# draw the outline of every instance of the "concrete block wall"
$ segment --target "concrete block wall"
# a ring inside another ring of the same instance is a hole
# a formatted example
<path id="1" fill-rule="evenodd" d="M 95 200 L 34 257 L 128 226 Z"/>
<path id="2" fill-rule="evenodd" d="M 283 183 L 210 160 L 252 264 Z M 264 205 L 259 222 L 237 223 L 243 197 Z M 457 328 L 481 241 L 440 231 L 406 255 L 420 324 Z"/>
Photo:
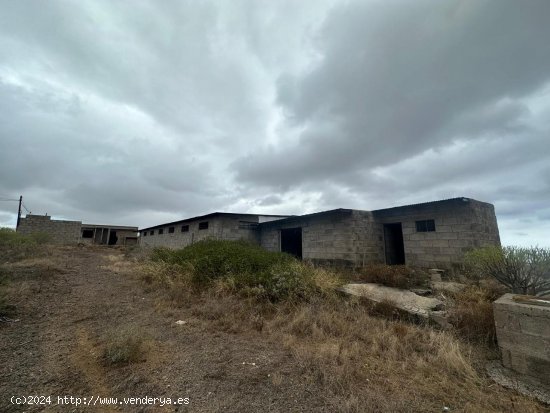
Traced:
<path id="1" fill-rule="evenodd" d="M 466 198 L 460 198 L 452 200 L 407 206 L 383 210 L 373 211 L 375 219 L 379 225 L 378 231 L 383 232 L 383 224 L 400 222 L 402 225 L 406 264 L 423 267 L 450 268 L 461 263 L 466 252 L 471 249 L 488 245 L 500 245 L 500 240 L 494 207 L 490 204 L 477 201 Z M 416 221 L 434 219 L 436 231 L 432 232 L 416 232 Z"/>
<path id="2" fill-rule="evenodd" d="M 117 232 L 116 233 L 117 237 L 118 237 L 116 245 L 125 245 L 129 244 L 130 245 L 135 244 L 134 238 L 137 238 L 137 231 L 131 230 L 126 230 L 114 229 L 112 230 Z"/>
<path id="3" fill-rule="evenodd" d="M 270 251 L 280 251 L 280 230 L 291 228 L 302 227 L 302 259 L 316 264 L 321 264 L 341 266 L 360 266 L 366 260 L 370 260 L 378 256 L 378 249 L 371 234 L 373 224 L 372 215 L 364 211 L 343 210 L 345 211 L 300 217 L 267 224 L 261 225 L 260 242 L 262 247 Z"/>
<path id="4" fill-rule="evenodd" d="M 347 214 L 328 214 L 307 218 L 302 229 L 302 259 L 318 264 L 323 264 L 345 266 L 352 266 L 356 258 L 354 245 L 351 236 L 351 215 Z"/>
<path id="5" fill-rule="evenodd" d="M 241 222 L 254 222 L 255 218 L 257 224 L 258 218 L 245 215 L 241 216 L 222 216 L 224 215 L 183 222 L 173 225 L 167 225 L 147 231 L 147 235 L 143 235 L 144 231 L 140 231 L 140 245 L 154 247 L 183 248 L 195 242 L 209 238 L 231 240 L 246 240 L 252 242 L 259 243 L 259 231 L 255 228 L 241 228 Z M 208 222 L 208 229 L 199 230 L 199 222 Z M 181 228 L 186 225 L 190 226 L 188 232 L 182 232 Z M 169 227 L 174 226 L 174 233 L 169 233 Z M 163 234 L 159 236 L 159 228 L 163 228 Z M 150 231 L 154 231 L 154 235 L 150 235 Z"/>
<path id="6" fill-rule="evenodd" d="M 544 384 L 550 386 L 550 306 L 536 305 L 514 301 L 515 294 L 506 294 L 493 303 L 495 322 L 498 344 L 501 351 L 503 365 L 519 373 L 534 377 Z"/>
<path id="7" fill-rule="evenodd" d="M 353 241 L 354 266 L 359 267 L 369 264 L 376 263 L 385 263 L 384 242 L 382 227 L 375 219 L 373 212 L 369 211 L 353 210 L 350 222 L 351 233 L 350 235 Z"/>
<path id="8" fill-rule="evenodd" d="M 82 223 L 78 221 L 52 220 L 50 216 L 28 215 L 21 219 L 17 232 L 26 235 L 37 233 L 44 233 L 49 235 L 49 242 L 59 244 L 75 244 L 79 242 L 81 233 L 81 227 Z"/>

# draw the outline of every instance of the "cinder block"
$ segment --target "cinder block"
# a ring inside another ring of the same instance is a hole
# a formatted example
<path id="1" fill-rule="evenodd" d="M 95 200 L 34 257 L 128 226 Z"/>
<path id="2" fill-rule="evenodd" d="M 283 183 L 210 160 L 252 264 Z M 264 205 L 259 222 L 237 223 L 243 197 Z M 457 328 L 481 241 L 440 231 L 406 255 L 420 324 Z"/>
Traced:
<path id="1" fill-rule="evenodd" d="M 514 301 L 515 294 L 506 294 L 493 303 L 493 305 L 498 343 L 502 353 L 504 365 L 520 373 L 532 376 L 545 383 L 550 384 L 550 306 L 537 305 Z"/>

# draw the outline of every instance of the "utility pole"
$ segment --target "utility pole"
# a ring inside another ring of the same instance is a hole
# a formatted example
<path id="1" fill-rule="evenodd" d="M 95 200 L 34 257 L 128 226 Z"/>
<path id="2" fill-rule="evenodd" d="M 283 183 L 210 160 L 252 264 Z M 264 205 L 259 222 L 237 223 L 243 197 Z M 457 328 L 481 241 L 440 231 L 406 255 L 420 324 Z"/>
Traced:
<path id="1" fill-rule="evenodd" d="M 21 213 L 22 199 L 22 195 L 20 195 L 19 201 L 18 214 L 17 218 L 16 231 L 18 228 L 20 223 Z"/>

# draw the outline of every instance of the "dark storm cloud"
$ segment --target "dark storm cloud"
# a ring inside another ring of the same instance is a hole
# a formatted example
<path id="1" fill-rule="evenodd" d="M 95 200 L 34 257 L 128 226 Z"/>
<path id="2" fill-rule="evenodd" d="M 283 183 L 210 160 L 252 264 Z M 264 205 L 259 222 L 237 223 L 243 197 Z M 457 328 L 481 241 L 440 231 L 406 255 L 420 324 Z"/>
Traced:
<path id="1" fill-rule="evenodd" d="M 0 195 L 12 198 L 22 193 L 33 212 L 86 221 L 144 226 L 216 210 L 295 214 L 339 207 L 370 209 L 456 196 L 468 196 L 495 203 L 505 242 L 541 242 L 550 228 L 550 173 L 547 150 L 550 133 L 550 50 L 546 44 L 550 34 L 550 3 L 546 1 L 363 1 L 296 1 L 260 2 L 241 0 L 233 2 L 122 2 L 94 1 L 37 3 L 25 1 L 4 3 L 0 17 Z M 0 225 L 14 225 L 14 205 L 0 203 Z"/>
<path id="2" fill-rule="evenodd" d="M 35 4 L 17 2 L 4 6 L 0 21 L 0 118 L 3 151 L 0 155 L 0 193 L 23 193 L 35 209 L 73 218 L 102 214 L 112 220 L 127 219 L 129 212 L 144 211 L 139 221 L 148 223 L 151 210 L 181 215 L 198 213 L 225 205 L 238 195 L 232 194 L 226 183 L 214 176 L 222 174 L 225 152 L 233 153 L 266 123 L 267 111 L 261 106 L 262 95 L 257 90 L 262 79 L 261 71 L 241 67 L 254 64 L 254 56 L 246 53 L 246 45 L 231 48 L 229 12 L 220 9 L 213 3 L 190 6 L 175 2 L 160 6 L 148 2 L 126 3 L 95 2 Z M 39 187 L 41 196 L 33 196 Z"/>
<path id="3" fill-rule="evenodd" d="M 349 172 L 382 165 L 420 153 L 428 148 L 444 146 L 459 136 L 475 140 L 482 134 L 522 130 L 526 108 L 515 100 L 529 95 L 550 79 L 550 49 L 545 46 L 550 34 L 550 27 L 545 21 L 550 12 L 550 3 L 542 1 L 521 5 L 514 1 L 482 2 L 354 2 L 335 8 L 315 42 L 322 59 L 311 72 L 296 76 L 286 75 L 279 82 L 279 100 L 285 111 L 289 124 L 303 129 L 297 140 L 283 147 L 267 147 L 260 153 L 244 157 L 237 163 L 238 177 L 259 184 L 277 186 L 322 178 L 343 176 L 344 182 Z"/>

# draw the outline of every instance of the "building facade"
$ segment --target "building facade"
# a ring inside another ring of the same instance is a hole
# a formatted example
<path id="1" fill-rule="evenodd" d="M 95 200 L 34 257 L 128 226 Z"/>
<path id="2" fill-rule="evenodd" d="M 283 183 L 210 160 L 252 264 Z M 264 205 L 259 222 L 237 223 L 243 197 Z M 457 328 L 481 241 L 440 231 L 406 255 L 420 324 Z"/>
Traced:
<path id="1" fill-rule="evenodd" d="M 467 198 L 452 199 L 371 211 L 340 209 L 298 216 L 275 216 L 217 213 L 161 225 L 140 230 L 140 241 L 141 245 L 180 248 L 202 239 L 208 238 L 238 240 L 243 239 L 259 244 L 267 250 L 285 252 L 315 264 L 358 267 L 372 263 L 403 264 L 421 267 L 450 268 L 461 263 L 465 252 L 474 248 L 490 245 L 500 245 L 500 241 L 496 217 L 493 205 Z"/>
<path id="2" fill-rule="evenodd" d="M 40 233 L 47 234 L 49 242 L 56 244 L 77 244 L 81 243 L 86 244 L 111 245 L 136 245 L 138 241 L 138 227 L 104 225 L 84 224 L 80 221 L 58 220 L 52 220 L 50 215 L 33 215 L 29 214 L 25 217 L 22 217 L 17 228 L 17 232 L 26 235 Z"/>
<path id="3" fill-rule="evenodd" d="M 182 248 L 195 242 L 209 238 L 231 240 L 245 240 L 256 243 L 260 243 L 260 235 L 259 226 L 263 223 L 270 221 L 288 217 L 289 216 L 271 215 L 241 214 L 217 212 L 205 215 L 146 228 L 140 230 L 140 242 L 141 246 L 157 247 Z"/>

